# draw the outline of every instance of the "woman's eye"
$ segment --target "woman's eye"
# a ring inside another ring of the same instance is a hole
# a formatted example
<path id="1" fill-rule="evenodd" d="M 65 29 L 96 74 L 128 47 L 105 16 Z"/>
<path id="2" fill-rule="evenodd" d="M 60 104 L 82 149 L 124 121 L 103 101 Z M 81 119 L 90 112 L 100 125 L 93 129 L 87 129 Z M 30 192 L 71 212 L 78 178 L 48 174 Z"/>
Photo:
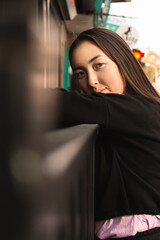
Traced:
<path id="1" fill-rule="evenodd" d="M 99 69 L 105 64 L 103 63 L 97 63 L 96 65 L 95 63 L 95 68 L 98 69 Z"/>
<path id="2" fill-rule="evenodd" d="M 75 74 L 77 79 L 82 79 L 85 75 L 85 73 L 83 72 L 78 72 Z"/>

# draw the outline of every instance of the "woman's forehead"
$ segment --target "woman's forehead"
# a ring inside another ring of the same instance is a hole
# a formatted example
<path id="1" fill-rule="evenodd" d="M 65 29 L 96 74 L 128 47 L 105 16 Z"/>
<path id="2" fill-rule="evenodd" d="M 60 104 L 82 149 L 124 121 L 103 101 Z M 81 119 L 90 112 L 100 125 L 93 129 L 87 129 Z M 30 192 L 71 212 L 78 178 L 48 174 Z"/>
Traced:
<path id="1" fill-rule="evenodd" d="M 93 43 L 89 41 L 84 41 L 81 43 L 73 50 L 71 59 L 72 63 L 72 64 L 77 63 L 77 64 L 82 62 L 88 62 L 92 59 L 97 56 L 103 56 L 105 57 L 106 55 L 100 48 Z"/>

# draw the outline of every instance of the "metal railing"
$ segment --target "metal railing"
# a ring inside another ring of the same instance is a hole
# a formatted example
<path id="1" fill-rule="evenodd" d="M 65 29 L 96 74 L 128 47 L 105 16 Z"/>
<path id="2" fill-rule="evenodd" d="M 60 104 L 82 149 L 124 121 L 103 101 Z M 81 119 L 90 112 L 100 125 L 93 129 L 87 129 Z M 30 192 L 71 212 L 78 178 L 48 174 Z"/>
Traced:
<path id="1" fill-rule="evenodd" d="M 9 229 L 12 228 L 14 223 L 15 227 L 15 231 L 13 231 L 10 239 L 37 240 L 94 240 L 94 169 L 95 147 L 95 142 L 98 130 L 98 125 L 89 125 L 84 124 L 62 129 L 51 131 L 41 138 L 36 149 L 36 144 L 30 148 L 20 148 L 15 151 L 10 162 L 10 169 L 13 186 L 13 199 L 16 214 L 13 221 L 5 227 Z"/>
<path id="2" fill-rule="evenodd" d="M 39 192 L 39 197 L 37 198 L 36 208 L 32 209 L 31 217 L 34 224 L 31 231 L 33 239 L 41 239 L 41 235 L 46 240 L 52 239 L 57 240 L 93 240 L 94 238 L 94 147 L 98 126 L 96 125 L 80 125 L 51 132 L 45 136 L 44 143 L 46 147 L 44 155 L 44 159 L 42 165 L 44 185 Z"/>

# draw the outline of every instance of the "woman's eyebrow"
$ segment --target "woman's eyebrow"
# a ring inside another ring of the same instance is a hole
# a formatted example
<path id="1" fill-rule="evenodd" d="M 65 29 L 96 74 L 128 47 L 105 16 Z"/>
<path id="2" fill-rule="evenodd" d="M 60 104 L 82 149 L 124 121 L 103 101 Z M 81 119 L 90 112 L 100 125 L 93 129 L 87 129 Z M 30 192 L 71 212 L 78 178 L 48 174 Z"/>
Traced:
<path id="1" fill-rule="evenodd" d="M 80 66 L 73 68 L 73 71 L 80 70 L 84 70 L 85 71 L 84 67 L 83 66 Z"/>
<path id="2" fill-rule="evenodd" d="M 100 54 L 96 56 L 91 59 L 90 59 L 88 63 L 90 63 L 94 61 L 96 59 L 100 57 L 104 57 L 105 56 Z M 73 71 L 81 69 L 85 69 L 81 66 L 80 66 L 73 68 Z"/>
<path id="3" fill-rule="evenodd" d="M 100 54 L 94 57 L 90 60 L 89 59 L 89 63 L 93 62 L 94 60 L 100 57 L 104 57 L 105 56 Z"/>

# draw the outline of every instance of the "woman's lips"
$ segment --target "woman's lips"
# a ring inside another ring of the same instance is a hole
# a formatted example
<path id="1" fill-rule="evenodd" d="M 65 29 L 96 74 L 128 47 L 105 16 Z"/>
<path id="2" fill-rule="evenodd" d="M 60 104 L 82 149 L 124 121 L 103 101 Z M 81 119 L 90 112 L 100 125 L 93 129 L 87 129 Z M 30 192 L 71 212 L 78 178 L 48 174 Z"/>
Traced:
<path id="1" fill-rule="evenodd" d="M 105 93 L 110 93 L 110 91 L 106 88 L 103 89 L 98 92 Z"/>
<path id="2" fill-rule="evenodd" d="M 94 92 L 101 93 L 110 93 L 110 91 L 106 88 L 102 88 L 100 89 L 95 89 Z"/>
<path id="3" fill-rule="evenodd" d="M 103 89 L 99 91 L 102 93 L 104 92 L 108 89 Z"/>

